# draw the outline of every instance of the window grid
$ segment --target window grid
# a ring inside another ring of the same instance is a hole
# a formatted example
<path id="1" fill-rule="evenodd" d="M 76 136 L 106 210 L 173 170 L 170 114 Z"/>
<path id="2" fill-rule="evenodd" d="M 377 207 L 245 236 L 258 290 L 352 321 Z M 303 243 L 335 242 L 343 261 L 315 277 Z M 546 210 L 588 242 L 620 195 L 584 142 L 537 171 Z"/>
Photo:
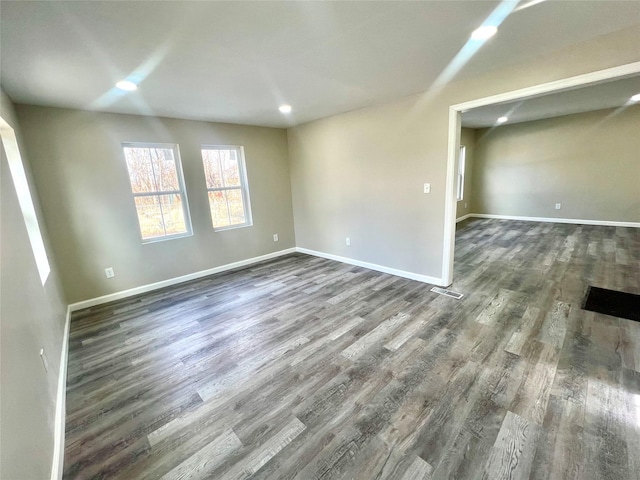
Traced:
<path id="1" fill-rule="evenodd" d="M 213 229 L 217 231 L 252 225 L 251 211 L 243 148 L 239 146 L 202 146 L 201 150 Z M 239 198 L 231 199 L 230 192 L 239 192 Z M 220 215 L 220 203 L 223 203 L 222 210 L 227 215 Z M 223 201 L 215 194 L 224 192 Z M 222 163 L 226 164 L 224 169 Z"/>
<path id="2" fill-rule="evenodd" d="M 123 148 L 127 165 L 141 236 L 144 243 L 188 236 L 192 234 L 186 191 L 183 178 L 179 153 L 177 144 L 123 143 Z M 152 197 L 155 201 L 151 203 L 138 201 L 138 199 L 148 199 Z M 179 205 L 179 209 L 174 206 L 175 199 Z"/>

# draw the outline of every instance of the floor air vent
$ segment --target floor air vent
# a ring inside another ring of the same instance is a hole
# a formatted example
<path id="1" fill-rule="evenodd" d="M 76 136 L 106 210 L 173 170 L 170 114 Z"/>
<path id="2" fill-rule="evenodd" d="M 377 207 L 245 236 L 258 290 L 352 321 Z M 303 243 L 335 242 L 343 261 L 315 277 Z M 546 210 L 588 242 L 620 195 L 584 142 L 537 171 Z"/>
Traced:
<path id="1" fill-rule="evenodd" d="M 430 290 L 433 292 L 450 297 L 457 299 L 461 299 L 464 295 L 460 293 L 455 292 L 438 287 L 434 287 Z"/>

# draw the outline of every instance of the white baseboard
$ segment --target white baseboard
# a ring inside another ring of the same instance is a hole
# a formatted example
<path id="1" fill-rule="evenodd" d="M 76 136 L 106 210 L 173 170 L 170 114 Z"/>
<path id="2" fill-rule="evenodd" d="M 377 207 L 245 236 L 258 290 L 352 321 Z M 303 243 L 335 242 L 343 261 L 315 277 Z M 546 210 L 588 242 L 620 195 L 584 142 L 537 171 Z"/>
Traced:
<path id="1" fill-rule="evenodd" d="M 444 286 L 441 278 L 432 277 L 402 270 L 392 268 L 380 265 L 349 258 L 303 248 L 297 247 L 296 251 L 301 253 L 328 259 L 377 271 L 430 284 L 441 286 Z"/>
<path id="2" fill-rule="evenodd" d="M 60 357 L 58 386 L 57 387 L 54 427 L 54 446 L 51 475 L 51 480 L 61 480 L 63 472 L 65 436 L 66 406 L 66 386 L 68 355 L 68 349 L 71 309 L 68 305 L 66 314 L 63 338 Z"/>
<path id="3" fill-rule="evenodd" d="M 288 254 L 296 252 L 296 248 L 292 248 L 287 249 L 227 264 L 220 266 L 165 280 L 102 296 L 71 304 L 69 306 L 71 312 L 140 294 L 192 280 L 229 270 L 249 265 Z"/>
<path id="4" fill-rule="evenodd" d="M 537 217 L 515 216 L 488 214 L 469 214 L 468 216 L 460 218 L 462 219 L 470 217 L 494 219 L 530 221 L 535 222 L 561 223 L 606 226 L 616 226 L 623 227 L 640 228 L 640 223 L 636 222 L 622 222 L 616 221 L 596 220 L 574 219 Z"/>
<path id="5" fill-rule="evenodd" d="M 456 219 L 456 223 L 458 223 L 474 216 L 474 214 L 467 214 L 463 216 Z"/>

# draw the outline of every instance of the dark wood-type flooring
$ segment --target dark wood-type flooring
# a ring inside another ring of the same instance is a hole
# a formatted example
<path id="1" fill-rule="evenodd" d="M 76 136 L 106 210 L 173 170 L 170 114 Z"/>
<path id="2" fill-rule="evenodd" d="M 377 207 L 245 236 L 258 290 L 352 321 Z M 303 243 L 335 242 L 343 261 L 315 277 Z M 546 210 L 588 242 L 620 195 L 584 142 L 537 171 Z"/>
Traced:
<path id="1" fill-rule="evenodd" d="M 460 226 L 457 236 L 455 282 L 451 289 L 465 294 L 461 301 L 432 293 L 429 285 L 299 253 L 72 314 L 67 391 L 65 478 L 174 479 L 210 478 L 219 479 L 581 479 L 640 479 L 640 323 L 580 310 L 587 284 L 640 294 L 640 233 L 638 229 L 475 219 Z"/>

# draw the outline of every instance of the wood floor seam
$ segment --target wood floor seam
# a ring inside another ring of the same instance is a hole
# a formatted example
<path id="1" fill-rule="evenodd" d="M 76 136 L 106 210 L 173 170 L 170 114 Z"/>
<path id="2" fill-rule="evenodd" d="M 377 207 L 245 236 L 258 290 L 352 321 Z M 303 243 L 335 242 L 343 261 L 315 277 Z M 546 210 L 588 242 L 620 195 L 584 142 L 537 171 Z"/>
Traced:
<path id="1" fill-rule="evenodd" d="M 453 285 L 447 288 L 465 294 L 460 301 L 430 292 L 431 285 L 321 258 L 296 253 L 72 313 L 66 399 L 65 479 L 323 479 L 438 480 L 442 479 L 583 480 L 640 480 L 640 323 L 580 309 L 588 285 L 640 294 L 640 229 L 470 218 L 457 226 Z"/>

